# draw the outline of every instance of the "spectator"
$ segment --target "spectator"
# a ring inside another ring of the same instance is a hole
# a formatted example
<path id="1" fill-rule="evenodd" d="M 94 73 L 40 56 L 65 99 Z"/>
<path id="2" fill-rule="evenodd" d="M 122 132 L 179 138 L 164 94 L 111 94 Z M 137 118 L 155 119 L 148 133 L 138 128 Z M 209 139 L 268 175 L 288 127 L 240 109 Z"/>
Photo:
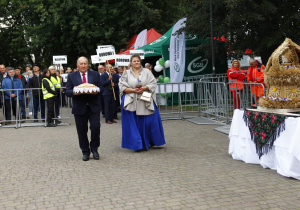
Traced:
<path id="1" fill-rule="evenodd" d="M 150 71 L 150 65 L 151 64 L 147 63 L 145 64 L 145 68 L 149 69 Z"/>
<path id="2" fill-rule="evenodd" d="M 99 95 L 101 106 L 101 111 L 104 118 L 105 115 L 105 108 L 104 108 L 105 106 L 103 97 L 103 93 L 104 89 L 102 85 L 102 84 L 101 82 L 100 91 L 100 95 L 99 93 L 100 97 Z M 100 82 L 101 80 L 101 76 L 104 74 L 108 74 L 105 71 L 105 69 L 103 65 L 99 65 L 98 67 L 98 71 L 100 76 Z"/>
<path id="3" fill-rule="evenodd" d="M 110 76 L 107 72 L 107 74 L 103 73 L 105 74 L 101 75 L 101 81 L 103 89 L 104 106 L 105 110 L 105 119 L 107 124 L 118 123 L 112 118 L 114 117 L 115 103 L 113 92 L 113 89 L 116 84 L 113 81 L 113 76 L 111 73 Z M 110 68 L 106 70 L 109 72 L 114 70 L 113 69 L 112 65 L 108 64 L 106 68 Z M 118 97 L 116 94 L 115 92 L 115 96 Z"/>
<path id="4" fill-rule="evenodd" d="M 8 120 L 7 124 L 9 124 L 11 120 L 11 113 L 17 118 L 16 114 L 16 110 L 17 100 L 18 100 L 21 93 L 21 90 L 17 90 L 19 89 L 23 89 L 22 83 L 20 79 L 16 76 L 15 75 L 15 70 L 13 69 L 9 69 L 7 77 L 3 79 L 3 81 L 2 86 L 4 90 L 8 90 L 6 91 L 4 91 L 5 99 L 5 117 L 7 122 Z"/>
<path id="5" fill-rule="evenodd" d="M 33 99 L 33 103 L 34 121 L 36 124 L 38 121 L 38 117 L 37 117 L 39 109 L 40 109 L 41 113 L 41 117 L 44 123 L 45 115 L 45 102 L 43 98 L 42 89 L 41 91 L 42 85 L 42 74 L 40 73 L 40 69 L 37 63 L 33 65 L 33 69 L 34 73 L 33 76 L 29 81 L 29 88 L 34 88 L 32 91 Z M 38 88 L 40 89 L 37 89 Z"/>
<path id="6" fill-rule="evenodd" d="M 241 92 L 243 90 L 244 86 L 241 84 L 233 84 L 236 83 L 243 83 L 244 79 L 245 79 L 245 75 L 240 68 L 240 62 L 237 60 L 233 60 L 232 65 L 232 66 L 229 70 L 228 68 L 227 74 L 230 86 L 230 91 L 232 92 L 234 99 L 234 107 L 235 109 L 239 109 L 240 107 L 240 102 L 237 92 Z"/>
<path id="7" fill-rule="evenodd" d="M 42 88 L 43 94 L 43 98 L 47 103 L 47 123 L 46 127 L 56 127 L 56 124 L 59 124 L 57 121 L 54 125 L 54 119 L 53 121 L 55 111 L 55 107 L 54 102 L 57 95 L 57 92 L 53 83 L 51 82 L 50 77 L 50 73 L 49 69 L 47 69 L 43 71 Z"/>
<path id="8" fill-rule="evenodd" d="M 26 102 L 29 108 L 29 115 L 32 115 L 33 105 L 32 91 L 30 88 L 27 92 L 27 100 L 28 98 L 27 102 Z M 28 76 L 26 80 L 27 84 L 28 87 L 29 85 L 29 81 L 33 76 L 33 74 L 31 70 L 30 69 L 27 73 Z"/>
<path id="9" fill-rule="evenodd" d="M 54 101 L 55 115 L 55 118 L 60 118 L 59 106 L 60 98 L 61 81 L 60 79 L 57 75 L 54 66 L 50 66 L 48 69 L 50 72 L 50 81 L 51 81 L 55 88 L 56 94 L 57 92 L 56 96 L 52 99 L 50 99 Z M 61 123 L 59 120 L 56 120 L 56 124 Z"/>
<path id="10" fill-rule="evenodd" d="M 252 58 L 249 61 L 250 66 L 248 70 L 247 77 L 247 81 L 250 83 L 259 83 L 264 85 L 262 86 L 265 86 L 264 81 L 264 74 L 265 66 L 258 61 Z M 259 97 L 263 96 L 264 94 L 264 88 L 260 85 L 252 85 L 252 93 L 256 95 L 256 100 L 254 104 L 252 105 L 256 106 L 258 103 Z"/>
<path id="11" fill-rule="evenodd" d="M 119 79 L 122 75 L 123 71 L 123 67 L 121 66 L 119 66 L 118 69 L 118 73 Z"/>
<path id="12" fill-rule="evenodd" d="M 26 102 L 26 97 L 25 99 L 26 94 L 25 90 L 22 90 L 20 95 L 19 98 L 21 111 L 21 115 L 22 119 L 26 119 L 27 118 L 26 113 L 26 108 L 25 110 Z M 20 67 L 16 67 L 15 70 L 15 75 L 20 79 L 22 83 L 23 89 L 28 88 L 27 82 L 25 77 L 22 75 L 21 74 L 21 69 Z"/>

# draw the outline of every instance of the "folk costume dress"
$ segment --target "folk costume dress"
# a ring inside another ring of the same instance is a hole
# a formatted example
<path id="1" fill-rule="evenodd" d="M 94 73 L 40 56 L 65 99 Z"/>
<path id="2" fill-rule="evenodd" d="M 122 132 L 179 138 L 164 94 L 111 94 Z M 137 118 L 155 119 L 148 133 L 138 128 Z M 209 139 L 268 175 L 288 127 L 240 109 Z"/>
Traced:
<path id="1" fill-rule="evenodd" d="M 131 67 L 130 69 L 123 72 L 121 79 L 120 77 L 119 85 L 121 101 L 122 130 L 122 148 L 130 149 L 136 151 L 143 149 L 148 150 L 150 146 L 161 146 L 165 144 L 165 140 L 163 128 L 159 112 L 157 108 L 156 101 L 156 96 L 155 92 L 157 84 L 156 85 L 156 80 L 151 72 L 147 69 L 141 68 L 139 72 L 139 79 L 137 79 Z M 124 91 L 127 88 L 131 88 L 135 89 L 137 85 L 147 86 L 152 96 L 150 102 L 146 102 L 140 99 L 142 94 L 132 93 L 125 94 Z"/>
<path id="2" fill-rule="evenodd" d="M 250 66 L 248 70 L 247 81 L 250 82 L 255 82 L 263 84 L 265 87 L 264 80 L 264 74 L 265 66 L 257 61 L 258 62 L 258 66 L 254 67 Z M 263 96 L 264 94 L 264 90 L 262 86 L 254 85 L 256 86 L 252 86 L 252 94 L 253 92 L 256 96 L 256 101 L 258 104 L 259 97 Z"/>
<path id="3" fill-rule="evenodd" d="M 234 107 L 235 109 L 239 109 L 240 107 L 240 100 L 238 96 L 237 95 L 238 90 L 240 92 L 242 91 L 244 87 L 243 84 L 234 84 L 237 83 L 243 83 L 244 78 L 245 80 L 245 75 L 239 67 L 230 67 L 232 68 L 228 69 L 227 74 L 230 86 L 230 91 L 232 92 L 234 100 Z"/>

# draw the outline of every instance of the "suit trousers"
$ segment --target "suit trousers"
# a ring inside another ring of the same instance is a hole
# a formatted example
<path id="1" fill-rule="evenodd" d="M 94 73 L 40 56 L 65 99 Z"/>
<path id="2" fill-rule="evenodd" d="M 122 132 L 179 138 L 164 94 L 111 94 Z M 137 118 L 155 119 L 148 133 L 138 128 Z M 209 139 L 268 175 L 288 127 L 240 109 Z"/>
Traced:
<path id="1" fill-rule="evenodd" d="M 16 103 L 18 102 L 13 99 L 5 99 L 5 119 L 8 120 L 12 120 L 12 113 L 15 117 L 16 115 Z"/>
<path id="2" fill-rule="evenodd" d="M 113 116 L 115 108 L 115 101 L 113 95 L 103 95 L 104 103 L 105 115 L 105 119 L 107 123 L 108 120 L 112 121 L 113 120 Z"/>
<path id="3" fill-rule="evenodd" d="M 100 112 L 98 113 L 92 113 L 89 106 L 87 105 L 85 114 L 83 115 L 74 115 L 76 126 L 79 141 L 79 145 L 84 155 L 89 155 L 91 150 L 92 151 L 97 151 L 97 150 L 100 145 Z M 91 141 L 89 142 L 87 134 L 88 130 L 88 120 L 90 123 L 91 137 Z"/>

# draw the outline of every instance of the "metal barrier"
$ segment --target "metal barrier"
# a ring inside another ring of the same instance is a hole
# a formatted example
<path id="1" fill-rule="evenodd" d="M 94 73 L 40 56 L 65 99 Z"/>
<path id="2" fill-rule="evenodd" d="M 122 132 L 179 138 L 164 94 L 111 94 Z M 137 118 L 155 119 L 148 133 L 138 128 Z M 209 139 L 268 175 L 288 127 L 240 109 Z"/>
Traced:
<path id="1" fill-rule="evenodd" d="M 213 74 L 208 74 L 193 76 L 185 77 L 183 78 L 183 82 L 198 82 L 202 79 L 207 78 L 215 78 L 223 77 L 227 77 L 227 74 L 225 73 L 221 73 L 223 74 L 216 74 L 216 76 L 214 77 Z"/>
<path id="2" fill-rule="evenodd" d="M 0 114 L 0 120 L 1 127 L 14 127 L 16 128 L 32 126 L 47 126 L 47 104 L 43 99 L 41 88 L 27 88 L 25 89 L 18 89 L 15 99 L 11 97 L 9 99 L 5 99 L 5 92 L 10 91 L 16 91 L 16 89 L 1 89 L 0 92 L 1 101 L 3 102 L 2 111 Z M 63 108 L 60 106 L 58 110 L 55 110 L 55 116 L 54 120 L 61 120 L 64 122 L 60 125 L 67 125 L 71 124 L 71 106 L 69 102 L 67 108 Z M 59 103 L 61 106 L 65 96 L 62 91 L 59 99 Z M 56 113 L 60 112 L 61 114 Z M 61 88 L 62 90 L 65 88 Z"/>

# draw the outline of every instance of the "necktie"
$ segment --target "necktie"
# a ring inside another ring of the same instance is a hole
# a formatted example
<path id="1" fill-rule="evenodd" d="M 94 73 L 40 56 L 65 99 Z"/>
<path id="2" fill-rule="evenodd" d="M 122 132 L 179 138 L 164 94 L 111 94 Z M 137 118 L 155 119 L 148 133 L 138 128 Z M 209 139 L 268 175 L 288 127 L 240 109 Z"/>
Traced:
<path id="1" fill-rule="evenodd" d="M 86 83 L 86 79 L 85 74 L 84 72 L 82 75 L 83 76 L 82 81 L 84 83 Z"/>

